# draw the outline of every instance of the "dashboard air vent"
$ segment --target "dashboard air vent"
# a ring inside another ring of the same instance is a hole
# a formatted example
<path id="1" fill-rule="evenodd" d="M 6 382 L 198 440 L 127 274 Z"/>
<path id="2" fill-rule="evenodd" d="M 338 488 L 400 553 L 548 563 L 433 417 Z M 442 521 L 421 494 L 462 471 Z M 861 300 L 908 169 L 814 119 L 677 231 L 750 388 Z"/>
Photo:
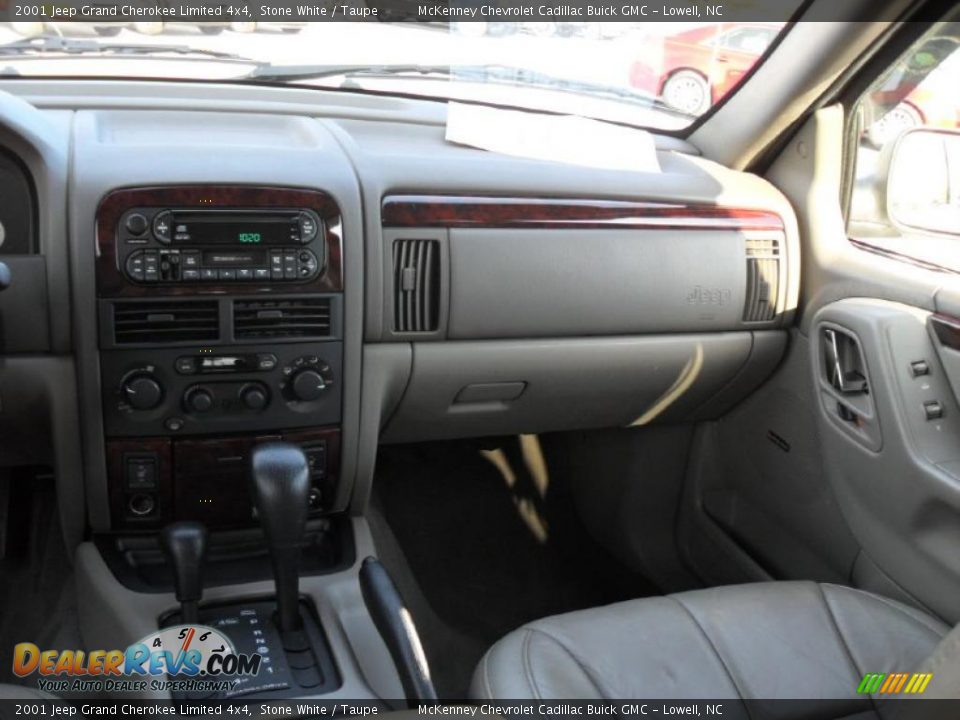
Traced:
<path id="1" fill-rule="evenodd" d="M 331 302 L 330 298 L 298 298 L 278 300 L 238 300 L 233 303 L 234 319 L 234 340 L 298 338 L 323 338 L 331 335 Z"/>
<path id="2" fill-rule="evenodd" d="M 213 341 L 219 339 L 219 314 L 217 301 L 192 301 L 170 300 L 155 302 L 127 301 L 113 303 L 114 342 L 119 345 L 132 344 L 158 344 L 195 341 Z"/>
<path id="3" fill-rule="evenodd" d="M 398 239 L 393 244 L 394 297 L 394 331 L 400 333 L 433 332 L 439 328 L 440 294 L 440 250 L 438 241 L 419 239 Z"/>
<path id="4" fill-rule="evenodd" d="M 746 268 L 747 272 L 746 295 L 743 318 L 745 322 L 766 322 L 775 319 L 780 277 L 780 241 L 776 238 L 747 238 L 746 243 Z"/>

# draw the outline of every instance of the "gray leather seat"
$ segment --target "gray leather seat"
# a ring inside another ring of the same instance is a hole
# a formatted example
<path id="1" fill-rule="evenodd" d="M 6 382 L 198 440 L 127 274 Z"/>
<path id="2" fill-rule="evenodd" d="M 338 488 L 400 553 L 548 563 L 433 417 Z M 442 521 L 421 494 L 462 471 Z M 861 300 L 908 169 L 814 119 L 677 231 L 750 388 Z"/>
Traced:
<path id="1" fill-rule="evenodd" d="M 861 710 L 866 698 L 857 695 L 858 684 L 866 673 L 935 671 L 924 696 L 960 697 L 960 679 L 957 674 L 960 631 L 950 633 L 951 648 L 939 647 L 951 628 L 924 613 L 888 599 L 846 587 L 808 582 L 781 582 L 722 587 L 662 597 L 637 600 L 541 619 L 510 633 L 488 651 L 475 672 L 471 692 L 476 699 L 642 699 L 837 698 L 837 716 Z"/>

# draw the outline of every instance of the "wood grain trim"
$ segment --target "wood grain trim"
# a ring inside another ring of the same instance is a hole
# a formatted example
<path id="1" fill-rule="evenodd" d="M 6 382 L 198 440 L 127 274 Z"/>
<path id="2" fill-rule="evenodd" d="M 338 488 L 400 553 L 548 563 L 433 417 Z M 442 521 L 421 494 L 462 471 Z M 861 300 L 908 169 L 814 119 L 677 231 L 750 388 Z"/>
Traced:
<path id="1" fill-rule="evenodd" d="M 933 330 L 941 344 L 955 350 L 960 351 L 960 318 L 954 317 L 938 313 L 931 316 L 930 320 Z"/>
<path id="2" fill-rule="evenodd" d="M 340 209 L 332 197 L 320 191 L 294 188 L 227 185 L 183 185 L 173 186 L 129 188 L 112 191 L 101 201 L 96 218 L 96 278 L 99 297 L 149 297 L 222 294 L 321 293 L 343 291 L 343 244 Z M 119 269 L 117 259 L 118 225 L 120 216 L 131 207 L 229 208 L 234 207 L 269 208 L 307 208 L 316 211 L 323 222 L 326 244 L 327 264 L 323 273 L 309 283 L 271 284 L 267 283 L 180 285 L 141 285 L 127 281 Z"/>
<path id="3" fill-rule="evenodd" d="M 322 484 L 323 495 L 332 500 L 336 492 L 340 472 L 341 434 L 338 427 L 321 427 L 234 436 L 168 438 L 164 437 L 112 439 L 106 442 L 106 452 L 111 509 L 114 529 L 153 531 L 174 520 L 201 520 L 212 529 L 226 529 L 253 526 L 247 478 L 249 454 L 256 445 L 264 442 L 281 440 L 299 445 L 313 444 L 322 440 L 326 442 L 327 475 Z M 157 510 L 148 517 L 132 518 L 127 511 L 127 504 L 132 493 L 125 489 L 125 458 L 131 455 L 154 455 L 158 461 L 157 474 L 158 488 L 150 493 L 157 501 Z M 198 511 L 197 495 L 214 495 L 215 502 L 208 507 Z"/>
<path id="4" fill-rule="evenodd" d="M 599 228 L 742 230 L 784 231 L 783 219 L 776 213 L 766 210 L 683 204 L 576 199 L 539 199 L 535 198 L 392 195 L 384 198 L 381 210 L 381 223 L 386 227 Z"/>

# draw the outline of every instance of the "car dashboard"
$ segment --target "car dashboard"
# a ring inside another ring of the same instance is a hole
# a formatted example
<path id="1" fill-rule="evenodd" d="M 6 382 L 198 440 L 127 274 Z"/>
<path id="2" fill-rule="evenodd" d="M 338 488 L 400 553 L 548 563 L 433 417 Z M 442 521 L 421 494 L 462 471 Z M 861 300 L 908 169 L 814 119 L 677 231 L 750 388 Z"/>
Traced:
<path id="1" fill-rule="evenodd" d="M 96 531 L 151 528 L 178 517 L 198 517 L 228 528 L 249 522 L 249 510 L 228 490 L 237 483 L 228 458 L 241 458 L 243 445 L 269 435 L 291 436 L 316 451 L 316 513 L 346 512 L 369 476 L 377 443 L 606 426 L 717 415 L 776 361 L 796 299 L 798 260 L 795 219 L 782 195 L 760 179 L 705 162 L 679 140 L 659 139 L 659 173 L 601 170 L 506 156 L 448 143 L 443 139 L 442 106 L 422 101 L 361 97 L 355 108 L 324 108 L 320 92 L 315 106 L 272 112 L 197 109 L 189 96 L 196 88 L 166 85 L 164 102 L 100 96 L 101 107 L 63 107 L 71 97 L 52 96 L 49 82 L 6 85 L 35 104 L 19 100 L 6 119 L 6 146 L 36 190 L 37 253 L 17 253 L 13 272 L 42 275 L 3 297 L 6 350 L 71 355 L 76 363 L 89 525 Z M 253 88 L 230 92 L 262 101 L 303 100 L 305 91 Z M 47 324 L 51 342 L 38 341 Z"/>

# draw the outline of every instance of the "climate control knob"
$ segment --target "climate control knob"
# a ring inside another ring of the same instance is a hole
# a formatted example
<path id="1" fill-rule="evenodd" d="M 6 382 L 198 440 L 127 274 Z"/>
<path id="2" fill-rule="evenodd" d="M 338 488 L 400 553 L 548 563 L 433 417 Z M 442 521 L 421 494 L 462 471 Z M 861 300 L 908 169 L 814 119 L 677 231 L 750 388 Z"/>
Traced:
<path id="1" fill-rule="evenodd" d="M 241 388 L 239 395 L 241 401 L 246 408 L 253 411 L 258 411 L 263 409 L 269 404 L 269 398 L 265 389 L 260 384 L 250 384 Z"/>
<path id="2" fill-rule="evenodd" d="M 124 398 L 129 405 L 137 410 L 150 410 L 156 408 L 161 403 L 163 396 L 163 389 L 159 382 L 154 376 L 147 374 L 139 374 L 128 378 L 123 384 L 121 391 Z"/>
<path id="3" fill-rule="evenodd" d="M 184 404 L 188 411 L 196 413 L 204 413 L 212 409 L 214 404 L 214 396 L 210 391 L 202 387 L 195 387 L 188 390 L 184 397 Z"/>
<path id="4" fill-rule="evenodd" d="M 326 388 L 326 382 L 323 377 L 318 371 L 310 369 L 306 369 L 298 372 L 294 375 L 290 387 L 296 400 L 302 402 L 308 402 L 317 400 L 322 395 Z"/>

